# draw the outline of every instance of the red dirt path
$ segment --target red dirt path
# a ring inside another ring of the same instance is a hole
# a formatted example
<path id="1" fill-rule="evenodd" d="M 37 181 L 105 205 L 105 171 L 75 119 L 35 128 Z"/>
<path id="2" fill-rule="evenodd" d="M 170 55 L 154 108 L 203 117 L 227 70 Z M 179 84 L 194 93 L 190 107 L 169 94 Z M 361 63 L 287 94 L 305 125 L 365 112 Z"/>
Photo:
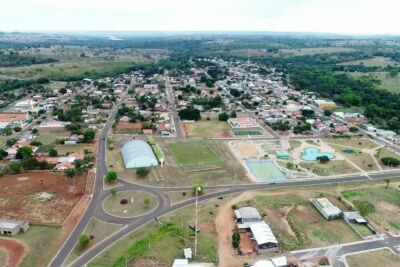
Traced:
<path id="1" fill-rule="evenodd" d="M 26 250 L 23 244 L 14 240 L 6 239 L 0 239 L 0 248 L 4 248 L 7 251 L 8 257 L 7 267 L 17 267 L 21 261 L 22 259 L 26 254 Z"/>

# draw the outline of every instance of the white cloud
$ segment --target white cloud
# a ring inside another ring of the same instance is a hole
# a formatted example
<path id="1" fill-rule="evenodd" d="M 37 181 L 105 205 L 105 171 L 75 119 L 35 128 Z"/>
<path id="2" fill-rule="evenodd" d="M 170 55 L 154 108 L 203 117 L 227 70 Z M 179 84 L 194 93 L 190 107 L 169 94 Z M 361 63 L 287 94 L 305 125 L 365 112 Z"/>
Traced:
<path id="1" fill-rule="evenodd" d="M 194 31 L 206 30 L 246 30 L 269 31 L 299 31 L 322 32 L 355 33 L 389 33 L 400 34 L 400 16 L 396 14 L 400 6 L 397 0 L 251 0 L 168 0 L 67 0 L 63 1 L 55 0 L 2 0 L 0 12 L 0 30 L 42 31 L 47 30 L 55 31 L 68 30 L 163 30 L 167 31 L 180 30 Z"/>

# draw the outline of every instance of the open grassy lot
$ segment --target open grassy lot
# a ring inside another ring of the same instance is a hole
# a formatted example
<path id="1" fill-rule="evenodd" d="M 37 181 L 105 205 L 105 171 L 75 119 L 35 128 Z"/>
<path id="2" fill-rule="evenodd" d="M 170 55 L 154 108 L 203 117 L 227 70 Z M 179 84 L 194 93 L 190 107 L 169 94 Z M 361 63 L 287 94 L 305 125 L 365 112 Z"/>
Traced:
<path id="1" fill-rule="evenodd" d="M 185 142 L 173 142 L 168 145 L 169 149 L 175 158 L 178 164 L 183 167 L 198 166 L 202 166 L 218 164 L 220 161 L 216 154 L 208 147 L 206 143 L 199 141 L 187 141 Z"/>
<path id="2" fill-rule="evenodd" d="M 372 149 L 376 148 L 380 145 L 370 139 L 364 138 L 337 138 L 335 139 L 330 139 L 325 142 L 330 143 L 339 145 L 347 147 L 359 149 Z"/>
<path id="3" fill-rule="evenodd" d="M 82 248 L 78 243 L 74 248 L 69 256 L 66 261 L 66 265 L 70 264 L 74 260 L 81 255 L 86 251 L 118 230 L 122 228 L 122 225 L 116 224 L 107 223 L 97 219 L 93 218 L 91 220 L 83 232 L 86 234 L 93 237 L 91 240 L 88 248 Z"/>
<path id="4" fill-rule="evenodd" d="M 190 137 L 202 137 L 206 138 L 225 137 L 229 137 L 231 136 L 229 123 L 225 122 L 216 120 L 202 120 L 192 123 L 183 123 L 183 127 L 187 136 Z"/>
<path id="5" fill-rule="evenodd" d="M 390 185 L 388 189 L 383 185 L 375 187 L 361 189 L 349 190 L 342 192 L 342 196 L 347 200 L 352 203 L 355 201 L 367 201 L 373 204 L 375 208 L 375 211 L 366 216 L 371 222 L 375 227 L 382 229 L 388 229 L 393 232 L 400 232 L 400 192 L 395 186 L 391 186 Z"/>
<path id="6" fill-rule="evenodd" d="M 376 171 L 380 170 L 373 157 L 371 154 L 360 151 L 362 150 L 357 149 L 353 149 L 352 153 L 343 152 L 346 148 L 341 146 L 331 145 L 335 150 L 337 154 L 338 153 L 342 155 L 354 163 L 360 168 L 366 171 Z"/>
<path id="7" fill-rule="evenodd" d="M 345 47 L 321 47 L 317 48 L 312 48 L 292 49 L 281 49 L 279 50 L 280 54 L 283 54 L 297 56 L 311 55 L 322 54 L 337 53 L 348 52 L 352 52 L 357 51 L 356 49 Z"/>
<path id="8" fill-rule="evenodd" d="M 350 267 L 373 267 L 380 266 L 391 267 L 395 267 L 399 266 L 400 256 L 393 254 L 390 250 L 386 249 L 375 251 L 357 254 L 346 256 L 346 260 L 349 266 Z"/>
<path id="9" fill-rule="evenodd" d="M 326 176 L 343 174 L 354 173 L 358 172 L 358 170 L 344 160 L 332 160 L 326 163 L 312 162 L 302 162 L 298 165 L 309 170 L 320 176 Z"/>
<path id="10" fill-rule="evenodd" d="M 237 205 L 238 206 L 251 206 L 256 207 L 272 229 L 278 240 L 281 247 L 284 251 L 303 248 L 324 246 L 344 242 L 352 242 L 360 239 L 352 229 L 342 220 L 335 220 L 327 221 L 313 206 L 308 199 L 312 197 L 319 197 L 322 192 L 314 191 L 300 190 L 295 193 L 286 192 L 276 193 L 267 193 L 259 194 L 251 200 Z M 343 205 L 338 201 L 334 195 L 323 194 L 329 198 L 332 202 L 340 208 L 344 209 Z"/>
<path id="11" fill-rule="evenodd" d="M 371 72 L 369 73 L 348 73 L 352 76 L 356 78 L 360 78 L 363 76 L 370 76 L 376 79 L 380 80 L 381 83 L 376 86 L 380 89 L 385 89 L 391 92 L 398 93 L 400 93 L 400 77 L 399 75 L 395 77 L 391 77 L 388 72 Z"/>
<path id="12" fill-rule="evenodd" d="M 70 77 L 78 77 L 80 78 L 92 73 L 101 73 L 110 74 L 116 72 L 121 72 L 125 71 L 128 67 L 132 66 L 132 62 L 126 62 L 120 61 L 114 62 L 110 61 L 96 61 L 94 62 L 85 62 L 73 63 L 69 62 L 35 65 L 19 67 L 0 68 L 0 74 L 8 76 L 16 77 L 21 78 L 33 78 L 46 77 L 52 80 L 63 80 Z"/>
<path id="13" fill-rule="evenodd" d="M 159 201 L 152 195 L 143 191 L 136 191 L 128 190 L 124 191 L 118 192 L 115 196 L 111 195 L 104 200 L 103 205 L 105 211 L 113 215 L 124 217 L 130 217 L 142 215 L 148 212 L 157 207 Z M 145 199 L 149 199 L 149 203 L 144 203 Z M 120 203 L 124 200 L 128 202 L 124 204 Z"/>
<path id="14" fill-rule="evenodd" d="M 0 249 L 0 266 L 6 266 L 8 259 L 7 251 L 5 249 L 1 248 Z"/>
<path id="15" fill-rule="evenodd" d="M 399 159 L 400 159 L 400 155 L 387 148 L 380 148 L 376 150 L 375 155 L 376 159 L 377 159 L 379 164 L 381 164 L 382 168 L 385 169 L 391 168 L 393 167 L 389 167 L 382 164 L 381 159 L 385 157 L 393 157 Z M 398 168 L 397 166 L 396 168 Z"/>
<path id="16" fill-rule="evenodd" d="M 213 148 L 212 156 L 217 157 L 218 163 L 216 160 L 213 165 L 205 166 L 187 167 L 183 168 L 178 164 L 176 159 L 169 149 L 169 145 L 172 141 L 158 140 L 158 142 L 165 155 L 165 163 L 163 167 L 159 166 L 152 169 L 148 176 L 143 178 L 137 176 L 135 169 L 125 169 L 121 155 L 120 148 L 127 140 L 119 136 L 114 136 L 114 140 L 115 148 L 106 152 L 107 163 L 110 170 L 115 170 L 120 177 L 139 183 L 161 186 L 173 186 L 192 185 L 199 182 L 205 185 L 231 184 L 246 183 L 250 181 L 247 177 L 245 170 L 230 150 L 227 143 L 221 141 L 207 140 L 202 142 Z M 209 148 L 205 146 L 207 150 Z"/>
<path id="17" fill-rule="evenodd" d="M 71 135 L 70 132 L 65 129 L 53 129 L 55 130 L 49 129 L 45 129 L 41 128 L 36 138 L 36 140 L 40 142 L 45 145 L 52 145 L 56 143 L 57 141 L 58 140 L 67 138 Z"/>
<path id="18" fill-rule="evenodd" d="M 28 231 L 24 233 L 19 234 L 12 239 L 14 238 L 26 244 L 28 248 L 28 253 L 21 263 L 20 267 L 36 267 L 47 266 L 51 258 L 54 256 L 58 249 L 58 245 L 53 244 L 56 242 L 57 244 L 57 235 L 61 228 L 59 227 L 41 226 L 31 225 Z"/>
<path id="19" fill-rule="evenodd" d="M 95 258 L 89 265 L 90 267 L 99 266 L 108 266 L 121 267 L 125 266 L 125 256 L 130 267 L 139 266 L 147 266 L 141 264 L 156 263 L 156 266 L 171 266 L 173 260 L 177 257 L 183 258 L 183 248 L 189 247 L 194 248 L 194 236 L 188 225 L 195 223 L 193 218 L 194 212 L 193 207 L 188 207 L 177 211 L 172 214 L 159 218 L 162 223 L 153 222 L 122 239 L 113 246 Z M 198 237 L 198 252 L 197 256 L 194 260 L 205 262 L 212 262 L 217 263 L 217 254 L 215 237 L 216 235 L 213 220 L 218 207 L 209 203 L 199 203 L 198 216 L 198 226 L 200 230 Z"/>
<path id="20" fill-rule="evenodd" d="M 361 64 L 367 67 L 386 67 L 390 65 L 394 66 L 399 64 L 398 62 L 394 61 L 389 58 L 383 57 L 374 57 L 372 58 L 363 60 L 359 60 L 347 62 L 340 63 L 339 65 L 357 65 Z"/>

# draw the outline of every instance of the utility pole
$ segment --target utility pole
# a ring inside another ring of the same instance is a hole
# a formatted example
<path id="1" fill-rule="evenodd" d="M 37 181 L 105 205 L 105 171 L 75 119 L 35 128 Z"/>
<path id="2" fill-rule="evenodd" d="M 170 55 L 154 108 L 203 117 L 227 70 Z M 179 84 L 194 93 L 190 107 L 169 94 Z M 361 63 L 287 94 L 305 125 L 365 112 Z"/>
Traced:
<path id="1" fill-rule="evenodd" d="M 195 190 L 195 248 L 194 255 L 196 258 L 197 252 L 197 238 L 198 226 L 197 228 L 198 220 L 198 192 L 201 191 L 201 187 L 200 187 L 196 185 Z"/>

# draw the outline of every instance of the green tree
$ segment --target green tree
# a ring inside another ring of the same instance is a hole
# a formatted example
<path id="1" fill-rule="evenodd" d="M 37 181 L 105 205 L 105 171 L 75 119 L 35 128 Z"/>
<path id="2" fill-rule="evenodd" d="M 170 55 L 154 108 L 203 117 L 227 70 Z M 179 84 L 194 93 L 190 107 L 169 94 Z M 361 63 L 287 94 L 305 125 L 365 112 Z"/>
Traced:
<path id="1" fill-rule="evenodd" d="M 353 203 L 361 215 L 365 217 L 366 216 L 371 213 L 374 213 L 375 211 L 375 206 L 371 203 L 367 201 L 363 201 L 357 200 L 355 201 L 353 201 Z"/>
<path id="2" fill-rule="evenodd" d="M 12 129 L 16 132 L 19 132 L 23 129 L 21 127 L 17 126 Z"/>
<path id="3" fill-rule="evenodd" d="M 49 156 L 52 157 L 57 157 L 58 156 L 58 152 L 55 148 L 51 148 L 49 151 Z"/>
<path id="4" fill-rule="evenodd" d="M 288 162 L 287 161 L 286 166 L 288 169 L 293 169 L 294 167 L 294 163 L 292 162 Z"/>
<path id="5" fill-rule="evenodd" d="M 200 183 L 196 183 L 198 184 L 194 184 L 192 188 L 193 190 L 193 194 L 196 194 L 196 190 L 197 190 L 197 194 L 200 195 L 202 195 L 204 192 L 204 185 Z"/>
<path id="6" fill-rule="evenodd" d="M 117 190 L 115 189 L 111 189 L 111 191 L 110 192 L 113 197 L 115 197 L 117 193 Z"/>
<path id="7" fill-rule="evenodd" d="M 389 185 L 391 181 L 390 179 L 385 179 L 386 185 L 386 189 L 390 188 L 389 187 Z"/>
<path id="8" fill-rule="evenodd" d="M 14 163 L 10 163 L 9 166 L 8 166 L 11 171 L 11 172 L 16 174 L 20 173 L 22 168 L 22 164 L 18 162 Z"/>
<path id="9" fill-rule="evenodd" d="M 32 154 L 33 152 L 31 147 L 21 147 L 17 149 L 16 158 L 19 159 L 23 159 L 21 160 L 27 159 L 32 157 Z"/>
<path id="10" fill-rule="evenodd" d="M 144 198 L 143 202 L 146 207 L 148 207 L 150 205 L 151 201 L 151 199 L 147 197 L 145 198 Z"/>
<path id="11" fill-rule="evenodd" d="M 84 134 L 84 142 L 89 143 L 90 143 L 94 140 L 96 133 L 93 129 L 89 129 L 85 131 Z"/>
<path id="12" fill-rule="evenodd" d="M 229 115 L 225 112 L 223 112 L 218 115 L 219 121 L 227 121 L 229 119 Z"/>
<path id="13" fill-rule="evenodd" d="M 90 243 L 90 239 L 87 234 L 82 234 L 79 239 L 79 244 L 80 244 L 82 248 L 84 248 L 88 247 Z"/>
<path id="14" fill-rule="evenodd" d="M 40 131 L 36 128 L 35 128 L 34 129 L 33 128 L 31 132 L 33 133 L 31 134 L 36 134 Z"/>
<path id="15" fill-rule="evenodd" d="M 61 94 L 66 94 L 67 93 L 67 89 L 65 88 L 61 88 L 61 90 L 60 88 L 58 92 Z"/>
<path id="16" fill-rule="evenodd" d="M 238 249 L 240 245 L 240 236 L 239 232 L 235 231 L 232 235 L 232 244 L 233 248 Z"/>
<path id="17" fill-rule="evenodd" d="M 2 160 L 6 157 L 8 156 L 8 152 L 2 149 L 0 149 L 0 160 Z"/>
<path id="18" fill-rule="evenodd" d="M 140 177 L 145 177 L 149 174 L 150 170 L 150 168 L 142 167 L 143 168 L 139 168 L 136 170 L 136 174 Z"/>
<path id="19" fill-rule="evenodd" d="M 6 142 L 6 145 L 9 147 L 13 146 L 18 140 L 14 138 L 10 138 L 12 139 L 8 139 Z"/>
<path id="20" fill-rule="evenodd" d="M 396 159 L 398 158 L 389 157 L 385 157 L 381 159 L 381 162 L 386 166 L 396 167 L 396 166 L 400 165 L 400 160 Z"/>
<path id="21" fill-rule="evenodd" d="M 184 120 L 192 120 L 197 121 L 201 119 L 201 115 L 199 110 L 197 109 L 190 108 L 187 108 L 180 110 L 178 114 L 181 119 Z"/>
<path id="22" fill-rule="evenodd" d="M 118 177 L 117 173 L 114 171 L 110 171 L 106 174 L 105 178 L 104 178 L 107 183 L 111 183 L 115 181 L 116 181 L 116 180 Z"/>

